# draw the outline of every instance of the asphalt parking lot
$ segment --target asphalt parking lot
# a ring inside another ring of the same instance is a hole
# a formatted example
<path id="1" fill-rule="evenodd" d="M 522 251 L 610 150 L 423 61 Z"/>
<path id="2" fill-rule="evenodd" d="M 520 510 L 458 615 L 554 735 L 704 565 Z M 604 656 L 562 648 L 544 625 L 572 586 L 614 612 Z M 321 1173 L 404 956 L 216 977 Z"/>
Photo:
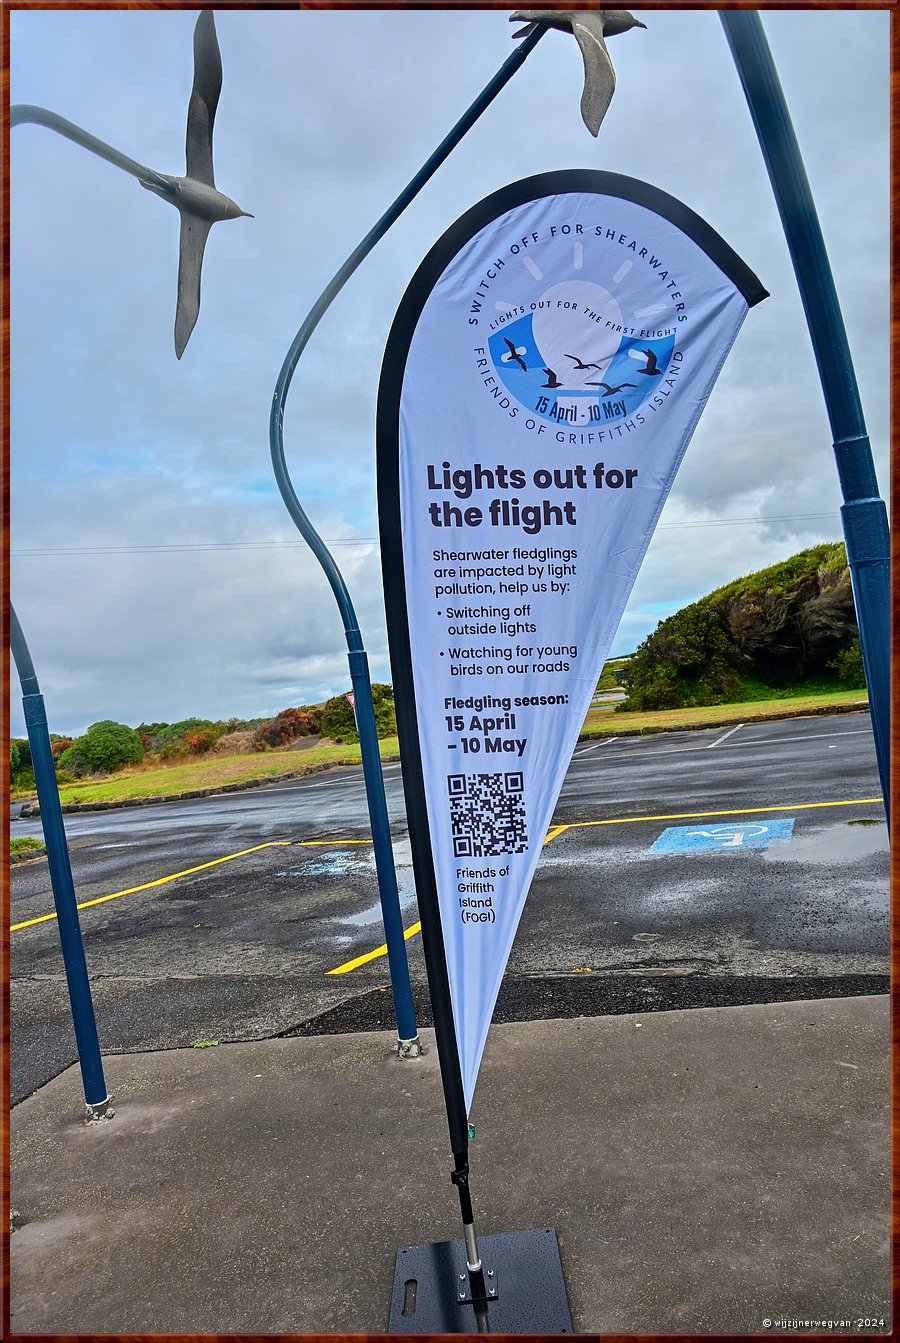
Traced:
<path id="1" fill-rule="evenodd" d="M 575 751 L 510 958 L 497 1020 L 627 1011 L 636 1003 L 664 1008 L 884 991 L 887 973 L 888 853 L 868 715 L 856 714 L 583 743 Z M 126 810 L 69 815 L 65 818 L 103 1050 L 167 1048 L 208 1040 L 256 1039 L 292 1032 L 378 1028 L 391 1023 L 389 979 L 360 771 L 340 770 L 249 792 Z M 12 873 L 11 997 L 13 1098 L 18 1101 L 74 1061 L 75 1053 L 45 861 L 18 866 Z M 389 765 L 386 775 L 405 927 L 415 928 L 417 917 L 398 767 Z M 414 931 L 407 944 L 419 1020 L 429 1020 L 420 938 Z M 40 833 L 34 820 L 13 822 L 13 833 Z"/>

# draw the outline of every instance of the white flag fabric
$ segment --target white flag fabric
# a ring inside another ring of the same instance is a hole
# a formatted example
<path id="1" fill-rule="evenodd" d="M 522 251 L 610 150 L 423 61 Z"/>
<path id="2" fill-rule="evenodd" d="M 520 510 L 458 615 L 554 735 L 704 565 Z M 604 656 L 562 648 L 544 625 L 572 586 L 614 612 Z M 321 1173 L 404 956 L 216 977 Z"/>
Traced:
<path id="1" fill-rule="evenodd" d="M 578 170 L 541 175 L 506 187 L 468 211 L 431 250 L 411 283 L 395 319 L 384 359 L 378 409 L 379 508 L 385 592 L 404 781 L 423 922 L 422 886 L 434 884 L 467 1112 L 501 980 L 557 798 L 602 666 L 687 443 L 749 307 L 767 296 L 756 277 L 712 229 L 682 203 L 646 184 L 614 174 Z"/>

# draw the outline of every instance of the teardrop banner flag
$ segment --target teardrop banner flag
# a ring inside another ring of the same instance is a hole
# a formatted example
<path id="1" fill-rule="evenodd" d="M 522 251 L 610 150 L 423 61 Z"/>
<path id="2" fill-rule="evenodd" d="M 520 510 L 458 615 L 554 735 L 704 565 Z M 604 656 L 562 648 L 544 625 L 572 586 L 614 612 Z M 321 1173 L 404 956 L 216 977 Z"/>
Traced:
<path id="1" fill-rule="evenodd" d="M 398 309 L 385 352 L 378 401 L 378 499 L 387 619 L 405 791 L 423 933 L 438 909 L 442 940 L 467 1114 L 504 969 L 560 789 L 603 664 L 688 441 L 749 307 L 767 296 L 758 279 L 710 226 L 675 198 L 638 180 L 604 172 L 573 169 L 517 181 L 478 203 L 444 234 L 419 267 Z"/>

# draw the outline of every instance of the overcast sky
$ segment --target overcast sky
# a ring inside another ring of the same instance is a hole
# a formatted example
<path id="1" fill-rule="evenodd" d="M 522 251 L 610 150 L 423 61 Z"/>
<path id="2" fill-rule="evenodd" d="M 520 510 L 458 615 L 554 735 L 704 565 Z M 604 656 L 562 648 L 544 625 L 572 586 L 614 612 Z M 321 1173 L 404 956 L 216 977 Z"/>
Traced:
<path id="1" fill-rule="evenodd" d="M 221 8 L 216 21 L 225 75 L 213 139 L 217 186 L 256 217 L 215 224 L 205 253 L 201 315 L 181 362 L 172 348 L 179 216 L 129 176 L 42 127 L 22 126 L 11 131 L 12 383 L 11 422 L 12 595 L 38 670 L 52 731 L 78 733 L 102 717 L 126 722 L 267 715 L 350 688 L 341 618 L 324 576 L 290 521 L 273 480 L 267 419 L 276 377 L 299 325 L 330 278 L 510 53 L 512 26 L 503 11 L 261 11 Z M 727 581 L 842 534 L 831 437 L 793 272 L 753 127 L 716 12 L 646 10 L 641 29 L 609 40 L 619 86 L 597 141 L 580 120 L 581 58 L 571 35 L 551 32 L 346 287 L 313 337 L 295 376 L 284 425 L 288 463 L 304 508 L 337 557 L 355 604 L 375 680 L 390 680 L 380 579 L 374 476 L 374 410 L 383 348 L 397 305 L 420 260 L 456 217 L 499 186 L 542 171 L 585 166 L 628 174 L 668 191 L 705 217 L 758 275 L 772 296 L 750 312 L 703 415 L 653 539 L 611 652 L 628 653 L 668 614 Z M 764 21 L 811 181 L 848 331 L 883 496 L 888 492 L 889 13 L 876 11 L 766 11 Z M 12 11 L 10 101 L 42 104 L 161 173 L 183 174 L 186 108 L 192 81 L 193 11 Z M 12 735 L 24 734 L 17 680 L 12 672 Z"/>

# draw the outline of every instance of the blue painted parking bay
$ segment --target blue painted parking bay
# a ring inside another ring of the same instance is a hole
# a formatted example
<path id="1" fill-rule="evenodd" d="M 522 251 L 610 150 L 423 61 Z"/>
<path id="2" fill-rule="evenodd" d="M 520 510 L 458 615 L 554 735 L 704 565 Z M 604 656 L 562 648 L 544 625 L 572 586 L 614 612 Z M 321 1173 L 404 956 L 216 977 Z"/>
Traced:
<path id="1" fill-rule="evenodd" d="M 792 817 L 763 820 L 751 820 L 712 824 L 701 821 L 692 826 L 668 827 L 650 848 L 650 853 L 696 853 L 708 851 L 733 851 L 751 848 L 767 848 L 772 845 L 791 843 L 794 821 Z"/>

